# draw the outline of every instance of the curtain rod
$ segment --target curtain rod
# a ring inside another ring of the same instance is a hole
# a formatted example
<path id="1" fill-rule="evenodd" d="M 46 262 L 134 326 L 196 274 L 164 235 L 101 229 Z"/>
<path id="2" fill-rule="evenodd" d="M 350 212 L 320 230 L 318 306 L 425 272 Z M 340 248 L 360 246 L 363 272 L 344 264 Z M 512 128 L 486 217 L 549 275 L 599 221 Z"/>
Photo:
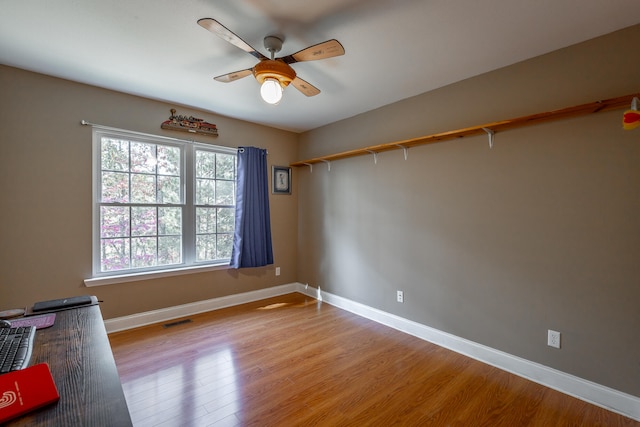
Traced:
<path id="1" fill-rule="evenodd" d="M 140 136 L 144 137 L 157 138 L 184 143 L 197 144 L 216 147 L 224 150 L 233 151 L 237 150 L 237 147 L 231 147 L 221 146 L 193 140 L 189 140 L 152 134 L 124 129 L 103 125 L 92 123 L 85 120 L 81 120 L 80 124 L 84 126 L 90 126 L 94 128 L 110 131 L 117 132 L 123 132 Z"/>

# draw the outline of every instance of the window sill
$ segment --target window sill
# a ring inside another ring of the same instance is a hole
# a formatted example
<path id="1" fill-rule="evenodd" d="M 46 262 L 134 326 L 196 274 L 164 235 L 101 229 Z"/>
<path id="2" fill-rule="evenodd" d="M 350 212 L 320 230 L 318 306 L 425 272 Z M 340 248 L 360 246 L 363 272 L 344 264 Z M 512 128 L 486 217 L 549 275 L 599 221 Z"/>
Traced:
<path id="1" fill-rule="evenodd" d="M 118 275 L 98 277 L 83 280 L 86 287 L 92 287 L 108 285 L 122 283 L 145 280 L 176 276 L 188 274 L 200 273 L 210 271 L 227 269 L 232 268 L 227 264 L 217 264 L 219 265 L 198 266 L 178 268 L 166 270 Z"/>

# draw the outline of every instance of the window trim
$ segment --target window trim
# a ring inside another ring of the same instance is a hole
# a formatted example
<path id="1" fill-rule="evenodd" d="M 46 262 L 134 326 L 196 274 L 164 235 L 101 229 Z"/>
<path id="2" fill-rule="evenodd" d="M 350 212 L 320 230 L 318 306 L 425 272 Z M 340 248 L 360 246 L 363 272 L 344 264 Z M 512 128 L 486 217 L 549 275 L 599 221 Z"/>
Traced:
<path id="1" fill-rule="evenodd" d="M 195 172 L 194 163 L 196 150 L 199 149 L 237 156 L 237 148 L 227 147 L 190 140 L 186 140 L 91 124 L 93 128 L 92 133 L 92 235 L 91 252 L 92 276 L 84 280 L 85 286 L 89 287 L 142 280 L 230 268 L 228 261 L 219 262 L 203 262 L 188 258 L 195 249 L 189 246 L 196 237 L 189 235 L 194 231 L 187 228 L 183 230 L 183 263 L 166 266 L 166 268 L 155 268 L 104 272 L 100 271 L 100 173 L 100 161 L 101 139 L 105 136 L 156 144 L 179 145 L 183 153 L 181 161 L 183 169 L 181 175 L 184 198 L 184 210 L 183 215 L 188 216 L 188 220 L 183 219 L 183 225 L 188 221 L 194 226 L 195 207 L 193 198 L 195 189 Z M 184 263 L 185 259 L 191 259 L 189 264 Z"/>
<path id="2" fill-rule="evenodd" d="M 104 286 L 114 284 L 154 279 L 206 272 L 211 271 L 231 269 L 229 263 L 220 263 L 220 264 L 194 265 L 170 269 L 138 272 L 132 272 L 124 274 L 101 276 L 97 276 L 83 280 L 86 287 Z"/>

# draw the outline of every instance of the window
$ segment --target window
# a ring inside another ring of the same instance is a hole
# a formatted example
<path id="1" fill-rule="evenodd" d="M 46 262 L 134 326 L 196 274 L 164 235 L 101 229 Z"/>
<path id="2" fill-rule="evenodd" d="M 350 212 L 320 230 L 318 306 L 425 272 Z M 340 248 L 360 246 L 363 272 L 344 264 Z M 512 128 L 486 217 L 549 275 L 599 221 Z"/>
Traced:
<path id="1" fill-rule="evenodd" d="M 235 203 L 236 153 L 234 149 L 124 132 L 94 130 L 94 240 L 93 249 L 94 277 L 163 270 L 202 265 L 229 264 L 233 242 Z"/>

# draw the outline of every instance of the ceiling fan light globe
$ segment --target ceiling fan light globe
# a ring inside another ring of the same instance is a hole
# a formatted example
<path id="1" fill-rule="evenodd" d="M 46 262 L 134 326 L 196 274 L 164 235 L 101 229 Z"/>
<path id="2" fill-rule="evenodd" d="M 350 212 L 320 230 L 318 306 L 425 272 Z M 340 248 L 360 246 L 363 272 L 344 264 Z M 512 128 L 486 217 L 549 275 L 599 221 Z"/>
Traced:
<path id="1" fill-rule="evenodd" d="M 281 101 L 283 93 L 283 89 L 278 80 L 273 78 L 268 78 L 264 80 L 261 86 L 260 93 L 263 100 L 268 103 L 274 105 L 278 104 Z"/>

